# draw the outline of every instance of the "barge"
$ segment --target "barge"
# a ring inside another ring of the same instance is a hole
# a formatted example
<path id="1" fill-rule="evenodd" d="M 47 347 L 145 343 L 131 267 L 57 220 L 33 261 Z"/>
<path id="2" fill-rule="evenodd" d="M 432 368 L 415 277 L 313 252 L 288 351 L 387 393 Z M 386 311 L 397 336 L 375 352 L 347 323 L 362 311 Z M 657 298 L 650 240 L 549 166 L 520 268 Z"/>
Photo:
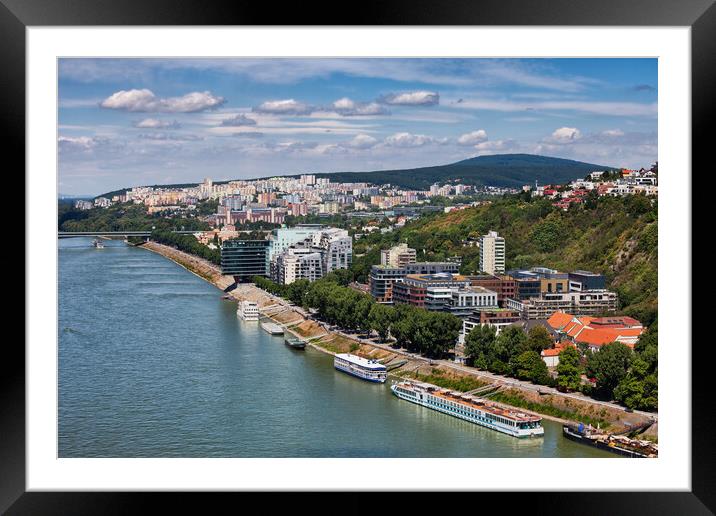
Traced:
<path id="1" fill-rule="evenodd" d="M 401 381 L 392 385 L 391 390 L 399 398 L 445 414 L 519 438 L 540 437 L 544 435 L 544 430 L 541 417 L 501 407 L 493 403 L 471 395 L 439 387 L 428 383 L 409 381 Z"/>
<path id="2" fill-rule="evenodd" d="M 272 335 L 284 335 L 284 329 L 279 325 L 275 323 L 271 322 L 264 322 L 260 324 L 261 328 L 265 330 L 268 333 Z"/>
<path id="3" fill-rule="evenodd" d="M 625 436 L 609 434 L 598 433 L 586 428 L 581 423 L 577 426 L 569 425 L 563 425 L 563 433 L 564 437 L 572 441 L 591 446 L 623 456 L 631 458 L 653 458 L 658 456 L 658 445 L 649 441 L 632 439 Z"/>

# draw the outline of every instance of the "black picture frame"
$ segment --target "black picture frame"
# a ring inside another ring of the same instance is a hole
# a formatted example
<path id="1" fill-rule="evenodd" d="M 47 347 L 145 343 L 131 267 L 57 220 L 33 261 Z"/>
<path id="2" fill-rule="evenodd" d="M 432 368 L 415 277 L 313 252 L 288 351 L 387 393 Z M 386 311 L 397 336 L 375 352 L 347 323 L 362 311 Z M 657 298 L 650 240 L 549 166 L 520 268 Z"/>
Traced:
<path id="1" fill-rule="evenodd" d="M 362 9 L 346 10 L 347 18 L 336 16 L 327 8 L 289 2 L 279 8 L 271 3 L 256 3 L 156 0 L 0 0 L 0 109 L 2 124 L 6 126 L 6 156 L 14 157 L 19 168 L 25 166 L 25 31 L 28 26 L 179 25 L 345 25 L 348 18 L 351 25 L 452 25 L 645 26 L 691 26 L 692 92 L 692 167 L 707 166 L 709 154 L 708 127 L 713 111 L 716 88 L 716 7 L 713 0 L 554 0 L 550 1 L 496 0 L 442 2 L 423 0 L 388 0 L 362 5 Z M 530 511 L 587 515 L 599 514 L 712 514 L 716 509 L 716 456 L 712 434 L 716 420 L 711 403 L 707 354 L 711 341 L 702 341 L 692 348 L 692 492 L 632 492 L 527 493 L 480 495 L 480 510 L 505 504 L 530 507 Z M 25 492 L 25 351 L 19 345 L 7 345 L 3 348 L 0 399 L 0 514 L 127 514 L 146 510 L 147 499 L 180 505 L 183 509 L 207 512 L 207 496 L 195 497 L 179 493 L 49 493 Z M 422 496 L 397 502 L 403 511 L 423 506 Z M 683 321 L 685 340 L 680 345 L 689 345 L 691 322 Z M 361 494 L 351 494 L 342 501 L 345 507 L 356 507 L 351 498 L 359 498 Z M 223 494 L 210 501 L 225 501 L 231 494 Z M 555 479 L 555 491 L 559 491 L 559 479 Z M 691 277 L 681 277 L 681 281 L 691 281 Z"/>

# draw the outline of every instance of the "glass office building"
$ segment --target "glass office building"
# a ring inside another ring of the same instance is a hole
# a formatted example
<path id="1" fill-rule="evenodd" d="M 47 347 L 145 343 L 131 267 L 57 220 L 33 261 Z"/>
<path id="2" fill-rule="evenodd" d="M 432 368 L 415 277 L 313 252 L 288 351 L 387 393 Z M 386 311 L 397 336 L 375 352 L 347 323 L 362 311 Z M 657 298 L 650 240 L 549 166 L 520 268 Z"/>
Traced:
<path id="1" fill-rule="evenodd" d="M 253 276 L 268 276 L 269 268 L 269 260 L 268 258 L 269 240 L 243 240 L 235 239 L 225 241 L 221 248 L 221 264 L 222 274 L 234 276 L 239 281 L 243 282 L 250 281 Z"/>

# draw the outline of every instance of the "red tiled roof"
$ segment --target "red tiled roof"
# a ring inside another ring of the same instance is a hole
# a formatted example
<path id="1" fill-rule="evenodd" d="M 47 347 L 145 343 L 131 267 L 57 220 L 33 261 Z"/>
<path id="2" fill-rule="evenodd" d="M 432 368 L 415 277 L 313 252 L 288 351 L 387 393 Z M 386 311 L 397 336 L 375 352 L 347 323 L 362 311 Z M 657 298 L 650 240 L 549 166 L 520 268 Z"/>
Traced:
<path id="1" fill-rule="evenodd" d="M 574 316 L 565 312 L 557 311 L 551 315 L 547 322 L 553 329 L 557 330 L 561 329 L 569 323 L 574 317 Z"/>

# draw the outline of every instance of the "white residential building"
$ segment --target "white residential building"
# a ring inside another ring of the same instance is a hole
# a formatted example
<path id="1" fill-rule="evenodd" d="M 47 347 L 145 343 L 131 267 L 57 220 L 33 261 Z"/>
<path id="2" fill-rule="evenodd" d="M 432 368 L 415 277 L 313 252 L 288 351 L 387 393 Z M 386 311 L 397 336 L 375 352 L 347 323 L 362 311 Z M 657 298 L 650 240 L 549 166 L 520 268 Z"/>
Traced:
<path id="1" fill-rule="evenodd" d="M 488 234 L 481 236 L 479 241 L 480 251 L 480 271 L 490 274 L 503 274 L 505 271 L 505 242 L 504 238 L 499 236 L 496 231 L 490 231 Z"/>
<path id="2" fill-rule="evenodd" d="M 381 265 L 392 267 L 403 267 L 409 264 L 416 263 L 416 250 L 408 247 L 406 243 L 401 243 L 387 250 L 381 250 Z"/>

